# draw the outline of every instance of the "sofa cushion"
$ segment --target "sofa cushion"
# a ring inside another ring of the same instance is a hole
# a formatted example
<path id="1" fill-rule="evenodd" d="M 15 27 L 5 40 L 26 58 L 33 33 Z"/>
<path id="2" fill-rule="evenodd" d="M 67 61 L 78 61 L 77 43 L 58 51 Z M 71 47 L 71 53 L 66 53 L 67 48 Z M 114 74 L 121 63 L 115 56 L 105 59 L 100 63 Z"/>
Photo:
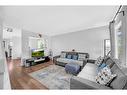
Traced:
<path id="1" fill-rule="evenodd" d="M 71 59 L 63 58 L 57 58 L 58 63 L 59 62 L 66 63 L 70 63 Z"/>
<path id="2" fill-rule="evenodd" d="M 111 69 L 112 73 L 116 73 L 117 75 L 117 77 L 111 82 L 110 87 L 114 88 L 115 89 L 120 89 L 124 88 L 125 84 L 126 86 L 127 81 L 127 77 L 120 69 L 115 63 Z"/>
<path id="3" fill-rule="evenodd" d="M 78 65 L 83 66 L 83 61 L 75 60 L 72 59 L 71 62 L 73 63 L 80 64 Z"/>
<path id="4" fill-rule="evenodd" d="M 95 62 L 95 64 L 99 66 L 100 65 L 103 63 L 104 58 L 100 56 L 100 58 L 99 56 Z"/>
<path id="5" fill-rule="evenodd" d="M 115 63 L 110 57 L 109 57 L 108 57 L 104 59 L 104 63 L 107 64 L 111 69 L 112 67 Z"/>
<path id="6" fill-rule="evenodd" d="M 96 74 L 97 76 L 97 70 L 98 66 L 94 64 L 88 63 L 87 63 L 82 70 L 78 75 L 78 77 L 85 79 L 87 79 L 91 81 L 96 82 L 95 79 Z"/>
<path id="7" fill-rule="evenodd" d="M 62 52 L 61 53 L 60 57 L 62 58 L 66 58 L 66 53 Z"/>
<path id="8" fill-rule="evenodd" d="M 75 63 L 81 66 L 83 66 L 83 61 L 76 60 L 64 58 L 57 58 L 58 63 L 59 62 L 66 63 Z"/>
<path id="9" fill-rule="evenodd" d="M 78 60 L 81 61 L 85 60 L 86 58 L 86 54 L 78 53 Z"/>
<path id="10" fill-rule="evenodd" d="M 126 76 L 122 76 L 118 78 L 116 77 L 118 79 L 114 79 L 114 80 L 110 85 L 111 88 L 116 89 L 123 89 L 124 88 L 127 81 L 127 77 Z"/>
<path id="11" fill-rule="evenodd" d="M 115 63 L 111 69 L 111 72 L 114 73 L 116 73 L 116 70 L 119 69 L 117 65 Z"/>

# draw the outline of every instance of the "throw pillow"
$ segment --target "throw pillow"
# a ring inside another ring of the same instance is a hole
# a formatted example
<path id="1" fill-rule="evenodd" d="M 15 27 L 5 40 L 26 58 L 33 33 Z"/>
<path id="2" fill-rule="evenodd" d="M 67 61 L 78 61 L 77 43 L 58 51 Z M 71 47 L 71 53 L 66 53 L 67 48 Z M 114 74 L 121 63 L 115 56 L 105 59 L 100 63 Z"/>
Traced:
<path id="1" fill-rule="evenodd" d="M 99 65 L 97 70 L 98 70 L 99 73 L 100 71 L 100 70 L 107 66 L 105 63 L 101 63 L 103 64 Z"/>
<path id="2" fill-rule="evenodd" d="M 78 54 L 78 60 L 81 61 L 85 60 L 86 58 L 86 54 Z"/>
<path id="3" fill-rule="evenodd" d="M 107 66 L 105 63 L 101 63 L 103 64 L 99 65 L 99 68 L 103 69 L 103 68 Z"/>
<path id="4" fill-rule="evenodd" d="M 72 58 L 72 55 L 67 55 L 67 58 L 70 59 Z"/>
<path id="5" fill-rule="evenodd" d="M 95 78 L 97 83 L 104 85 L 109 84 L 109 82 L 111 82 L 116 76 L 116 74 L 112 74 L 110 69 L 106 66 L 106 67 L 103 68 L 98 74 Z"/>
<path id="6" fill-rule="evenodd" d="M 78 58 L 78 56 L 77 55 L 73 55 L 72 58 L 72 59 L 77 60 Z"/>
<path id="7" fill-rule="evenodd" d="M 61 53 L 60 57 L 62 58 L 66 58 L 66 53 Z"/>
<path id="8" fill-rule="evenodd" d="M 100 58 L 99 56 L 95 62 L 95 64 L 99 66 L 100 65 L 103 63 L 104 58 L 100 56 Z"/>

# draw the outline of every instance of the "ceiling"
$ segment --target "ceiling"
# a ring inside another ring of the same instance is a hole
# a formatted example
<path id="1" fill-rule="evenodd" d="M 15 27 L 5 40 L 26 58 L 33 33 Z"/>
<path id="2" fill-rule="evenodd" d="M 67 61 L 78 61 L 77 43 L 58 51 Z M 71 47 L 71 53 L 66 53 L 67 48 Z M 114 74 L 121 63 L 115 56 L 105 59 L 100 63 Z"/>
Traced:
<path id="1" fill-rule="evenodd" d="M 119 6 L 4 6 L 2 7 L 3 13 L 4 24 L 7 25 L 22 29 L 38 33 L 46 34 L 44 35 L 52 36 L 61 34 L 66 33 L 78 31 L 84 29 L 85 29 L 102 26 L 106 25 L 110 24 L 109 23 L 113 18 Z"/>

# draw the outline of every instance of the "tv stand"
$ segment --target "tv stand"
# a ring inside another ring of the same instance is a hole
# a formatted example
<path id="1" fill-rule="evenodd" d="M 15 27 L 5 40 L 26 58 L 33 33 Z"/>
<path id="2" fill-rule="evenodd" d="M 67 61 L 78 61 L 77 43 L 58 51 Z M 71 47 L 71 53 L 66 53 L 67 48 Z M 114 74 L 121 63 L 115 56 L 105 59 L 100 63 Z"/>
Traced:
<path id="1" fill-rule="evenodd" d="M 51 59 L 47 56 L 43 56 L 45 57 L 33 58 L 27 59 L 26 62 L 25 67 L 28 67 L 39 64 L 46 62 L 47 62 Z"/>
<path id="2" fill-rule="evenodd" d="M 35 59 L 34 62 L 46 61 L 45 60 L 45 58 L 38 58 L 40 59 Z"/>

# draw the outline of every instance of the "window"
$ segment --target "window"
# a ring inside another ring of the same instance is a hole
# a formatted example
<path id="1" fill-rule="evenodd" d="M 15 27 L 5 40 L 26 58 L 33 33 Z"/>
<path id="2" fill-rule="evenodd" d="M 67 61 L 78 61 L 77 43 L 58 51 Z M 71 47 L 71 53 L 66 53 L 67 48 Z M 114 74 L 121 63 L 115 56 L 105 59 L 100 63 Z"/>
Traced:
<path id="1" fill-rule="evenodd" d="M 126 30 L 125 22 L 126 22 L 124 13 L 122 12 L 124 11 L 122 11 L 118 13 L 116 18 L 115 19 L 111 24 L 111 29 L 110 27 L 111 31 L 110 29 L 111 33 L 111 37 L 110 37 L 112 45 L 111 43 L 111 48 L 112 52 L 111 50 L 112 56 L 113 58 L 118 60 L 120 65 L 123 67 L 125 67 L 125 66 L 127 63 L 126 56 L 127 58 L 126 53 L 126 44 L 127 46 L 126 39 L 126 32 L 125 28 Z"/>
<path id="2" fill-rule="evenodd" d="M 105 39 L 104 42 L 104 56 L 105 56 L 109 53 L 111 49 L 110 44 L 110 39 Z"/>
<path id="3" fill-rule="evenodd" d="M 121 60 L 122 58 L 122 54 L 123 50 L 122 45 L 122 29 L 121 31 L 122 22 L 120 20 L 119 23 L 118 22 L 115 26 L 115 36 L 116 40 L 115 38 L 116 42 L 116 58 Z"/>

